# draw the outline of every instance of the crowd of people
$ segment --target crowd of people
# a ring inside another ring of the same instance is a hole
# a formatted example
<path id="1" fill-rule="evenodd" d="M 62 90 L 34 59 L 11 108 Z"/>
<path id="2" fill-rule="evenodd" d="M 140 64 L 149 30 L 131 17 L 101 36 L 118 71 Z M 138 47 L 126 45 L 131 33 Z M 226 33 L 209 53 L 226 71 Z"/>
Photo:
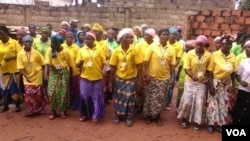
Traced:
<path id="1" fill-rule="evenodd" d="M 216 130 L 220 132 L 222 125 L 233 124 L 250 124 L 250 118 L 250 58 L 250 35 L 244 32 L 240 32 L 236 35 L 227 34 L 216 37 L 213 44 L 209 43 L 206 36 L 200 35 L 194 39 L 185 41 L 182 38 L 182 26 L 175 26 L 162 29 L 158 31 L 145 24 L 128 28 L 119 29 L 115 27 L 104 29 L 99 23 L 85 24 L 79 29 L 77 20 L 73 19 L 68 22 L 63 21 L 59 30 L 55 32 L 50 24 L 37 28 L 36 23 L 28 24 L 29 33 L 22 29 L 17 29 L 17 39 L 10 38 L 8 27 L 0 25 L 0 78 L 2 106 L 1 113 L 8 111 L 11 103 L 16 105 L 15 112 L 21 111 L 21 103 L 25 104 L 25 117 L 31 117 L 38 114 L 49 114 L 49 119 L 52 120 L 59 117 L 65 119 L 69 109 L 79 111 L 79 121 L 83 122 L 90 119 L 94 123 L 105 117 L 105 105 L 114 100 L 114 122 L 117 126 L 124 118 L 128 127 L 132 126 L 135 113 L 140 113 L 144 115 L 146 125 L 156 121 L 158 126 L 163 126 L 162 113 L 166 110 L 176 109 L 177 118 L 181 120 L 180 126 L 184 129 L 191 124 L 195 131 L 199 131 L 201 125 L 207 125 L 209 134 Z M 176 107 L 172 104 L 173 89 L 178 85 L 178 91 Z"/>

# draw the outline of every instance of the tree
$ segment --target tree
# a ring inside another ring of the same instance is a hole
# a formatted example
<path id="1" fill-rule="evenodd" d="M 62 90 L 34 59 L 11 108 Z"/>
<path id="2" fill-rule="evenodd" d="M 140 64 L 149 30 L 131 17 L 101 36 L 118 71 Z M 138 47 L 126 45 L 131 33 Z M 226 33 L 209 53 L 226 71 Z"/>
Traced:
<path id="1" fill-rule="evenodd" d="M 243 0 L 241 4 L 241 10 L 250 10 L 250 0 Z"/>

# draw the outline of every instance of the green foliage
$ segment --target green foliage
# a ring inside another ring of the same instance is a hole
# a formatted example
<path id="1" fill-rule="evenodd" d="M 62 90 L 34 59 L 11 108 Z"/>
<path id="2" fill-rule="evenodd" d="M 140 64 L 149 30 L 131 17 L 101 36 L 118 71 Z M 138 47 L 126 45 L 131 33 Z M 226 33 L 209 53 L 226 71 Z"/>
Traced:
<path id="1" fill-rule="evenodd" d="M 241 10 L 250 10 L 250 0 L 244 0 L 241 5 Z"/>

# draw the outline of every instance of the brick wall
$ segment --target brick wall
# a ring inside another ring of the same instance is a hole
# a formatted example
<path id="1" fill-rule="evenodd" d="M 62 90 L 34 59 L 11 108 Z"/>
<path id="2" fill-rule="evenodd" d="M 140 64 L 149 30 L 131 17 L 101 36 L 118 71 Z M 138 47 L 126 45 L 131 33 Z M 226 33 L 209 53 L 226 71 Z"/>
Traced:
<path id="1" fill-rule="evenodd" d="M 59 7 L 51 7 L 45 3 L 38 4 L 34 6 L 8 5 L 0 4 L 0 23 L 5 23 L 6 25 L 17 26 L 27 26 L 30 22 L 34 22 L 41 26 L 50 23 L 57 29 L 60 28 L 60 23 L 64 20 L 68 20 L 72 18 L 76 18 L 80 20 L 80 26 L 84 23 L 91 23 L 98 22 L 104 25 L 104 27 L 116 26 L 121 27 L 128 27 L 136 25 L 140 25 L 146 23 L 154 28 L 158 29 L 167 27 L 175 25 L 179 25 L 186 26 L 187 16 L 197 14 L 197 11 L 204 9 L 215 9 L 220 10 L 233 9 L 233 5 L 232 0 L 165 0 L 110 0 L 104 3 L 104 7 L 97 7 L 97 5 L 93 3 L 87 3 L 87 5 L 83 7 L 81 6 Z M 199 21 L 200 20 L 205 17 L 200 17 Z"/>
<path id="2" fill-rule="evenodd" d="M 240 31 L 245 31 L 250 33 L 250 28 L 249 30 L 250 22 L 250 11 L 232 10 L 201 10 L 203 11 L 199 11 L 196 15 L 189 16 L 187 22 L 188 23 L 187 28 L 188 26 L 187 34 L 187 38 L 191 39 L 196 37 L 198 35 L 202 34 L 207 36 L 211 44 L 212 42 L 213 44 L 213 39 L 217 36 L 219 36 L 225 33 L 228 33 L 235 34 Z"/>

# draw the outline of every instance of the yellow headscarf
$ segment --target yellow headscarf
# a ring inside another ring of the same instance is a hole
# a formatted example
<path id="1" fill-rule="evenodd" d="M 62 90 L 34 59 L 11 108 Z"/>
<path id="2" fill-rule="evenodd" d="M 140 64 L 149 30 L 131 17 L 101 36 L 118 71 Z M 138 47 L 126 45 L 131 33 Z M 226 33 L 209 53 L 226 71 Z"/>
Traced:
<path id="1" fill-rule="evenodd" d="M 96 30 L 102 32 L 104 32 L 104 30 L 102 26 L 98 23 L 95 23 L 94 25 L 93 23 L 92 30 Z"/>

